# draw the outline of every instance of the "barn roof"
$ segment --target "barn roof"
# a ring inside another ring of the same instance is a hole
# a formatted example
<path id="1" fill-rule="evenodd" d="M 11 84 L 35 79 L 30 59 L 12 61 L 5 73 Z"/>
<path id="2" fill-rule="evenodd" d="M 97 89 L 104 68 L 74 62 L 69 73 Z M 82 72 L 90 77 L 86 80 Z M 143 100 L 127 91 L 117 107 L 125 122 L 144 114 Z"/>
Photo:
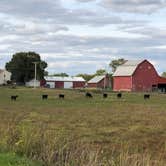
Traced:
<path id="1" fill-rule="evenodd" d="M 122 65 L 124 66 L 137 66 L 145 60 L 128 60 L 127 62 Z"/>
<path id="2" fill-rule="evenodd" d="M 103 76 L 96 76 L 89 81 L 87 82 L 90 83 L 97 83 L 106 77 L 104 76 L 106 75 L 101 75 Z"/>
<path id="3" fill-rule="evenodd" d="M 139 64 L 143 62 L 145 60 L 130 60 L 128 61 L 122 65 L 118 67 L 114 74 L 112 75 L 115 76 L 132 76 Z"/>
<path id="4" fill-rule="evenodd" d="M 61 77 L 51 76 L 47 76 L 43 78 L 47 81 L 66 81 L 67 83 L 67 81 L 71 82 L 75 81 L 76 82 L 84 82 L 85 80 L 81 77 Z"/>

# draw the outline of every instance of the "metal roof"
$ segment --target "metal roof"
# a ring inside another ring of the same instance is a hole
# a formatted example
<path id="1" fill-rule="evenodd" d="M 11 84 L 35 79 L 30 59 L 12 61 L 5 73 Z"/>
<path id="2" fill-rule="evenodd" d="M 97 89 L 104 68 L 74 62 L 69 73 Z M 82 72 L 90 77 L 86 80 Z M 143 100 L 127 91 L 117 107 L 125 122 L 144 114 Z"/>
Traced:
<path id="1" fill-rule="evenodd" d="M 115 76 L 132 76 L 139 64 L 143 62 L 145 60 L 130 60 L 128 61 L 124 64 L 118 67 L 117 68 L 114 74 L 112 75 Z"/>
<path id="2" fill-rule="evenodd" d="M 87 82 L 90 83 L 97 83 L 106 77 L 104 76 L 106 75 L 101 75 L 103 76 L 96 76 L 89 81 Z"/>
<path id="3" fill-rule="evenodd" d="M 122 65 L 123 66 L 137 66 L 145 60 L 128 60 L 127 62 Z"/>
<path id="4" fill-rule="evenodd" d="M 76 82 L 84 82 L 85 80 L 81 77 L 59 77 L 51 76 L 47 76 L 43 78 L 47 81 L 60 81 L 71 82 L 75 81 Z"/>

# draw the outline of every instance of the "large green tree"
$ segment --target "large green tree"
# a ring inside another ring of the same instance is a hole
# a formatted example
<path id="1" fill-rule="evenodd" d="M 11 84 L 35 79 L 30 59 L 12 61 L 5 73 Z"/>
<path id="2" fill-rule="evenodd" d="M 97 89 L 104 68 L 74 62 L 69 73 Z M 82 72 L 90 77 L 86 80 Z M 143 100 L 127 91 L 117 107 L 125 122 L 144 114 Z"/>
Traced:
<path id="1" fill-rule="evenodd" d="M 86 80 L 84 81 L 89 81 L 91 79 L 96 75 L 92 74 L 78 74 L 75 76 L 80 77 L 82 77 Z"/>
<path id="2" fill-rule="evenodd" d="M 34 66 L 34 62 L 38 62 L 37 65 L 37 79 L 43 79 L 45 71 L 46 66 L 47 68 L 47 64 L 46 62 L 41 60 L 40 55 L 34 52 L 21 52 L 14 54 L 10 62 L 6 63 L 6 69 L 12 73 L 12 80 L 17 81 L 15 82 L 25 83 L 25 82 L 30 80 L 34 78 L 35 67 Z"/>
<path id="3" fill-rule="evenodd" d="M 116 68 L 121 65 L 125 63 L 127 60 L 126 60 L 122 58 L 116 60 L 112 60 L 110 64 L 108 65 L 112 68 L 112 72 L 115 72 Z"/>
<path id="4" fill-rule="evenodd" d="M 108 72 L 104 69 L 101 69 L 97 70 L 95 75 L 104 75 Z"/>
<path id="5" fill-rule="evenodd" d="M 163 72 L 162 74 L 163 75 L 161 76 L 166 78 L 166 72 Z"/>
<path id="6" fill-rule="evenodd" d="M 86 81 L 88 81 L 92 79 L 92 78 L 98 75 L 103 75 L 107 73 L 108 72 L 104 69 L 99 69 L 95 72 L 97 73 L 91 74 L 79 74 L 75 76 L 83 77 Z"/>

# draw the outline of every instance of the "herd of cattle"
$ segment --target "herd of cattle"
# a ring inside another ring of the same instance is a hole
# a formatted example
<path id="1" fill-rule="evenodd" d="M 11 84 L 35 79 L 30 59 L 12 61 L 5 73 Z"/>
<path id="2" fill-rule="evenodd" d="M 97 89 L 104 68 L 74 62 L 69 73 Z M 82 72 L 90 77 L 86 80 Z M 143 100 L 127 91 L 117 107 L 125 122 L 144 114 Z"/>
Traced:
<path id="1" fill-rule="evenodd" d="M 93 98 L 93 97 L 92 93 L 88 92 L 86 92 L 85 95 L 86 98 Z M 18 95 L 12 95 L 11 98 L 12 101 L 16 101 L 18 97 Z M 43 101 L 44 100 L 48 99 L 48 95 L 47 94 L 43 94 L 42 97 Z M 59 94 L 58 98 L 59 96 L 59 99 L 64 99 L 65 98 L 65 94 Z M 150 94 L 144 94 L 144 99 L 147 100 L 145 99 L 150 99 Z M 117 93 L 117 97 L 118 99 L 122 98 L 122 93 Z M 104 93 L 102 94 L 103 98 L 107 98 L 108 96 L 108 94 L 106 93 Z"/>

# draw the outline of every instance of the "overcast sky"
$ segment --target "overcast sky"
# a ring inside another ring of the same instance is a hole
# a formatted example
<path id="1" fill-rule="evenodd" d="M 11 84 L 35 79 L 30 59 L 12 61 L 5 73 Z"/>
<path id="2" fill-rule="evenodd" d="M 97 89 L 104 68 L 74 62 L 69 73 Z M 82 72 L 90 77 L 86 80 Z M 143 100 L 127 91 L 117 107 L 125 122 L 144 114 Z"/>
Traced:
<path id="1" fill-rule="evenodd" d="M 159 73 L 166 71 L 166 0 L 0 0 L 0 67 L 2 68 L 7 61 L 9 61 L 13 54 L 20 51 L 34 51 L 40 54 L 43 60 L 45 60 L 48 64 L 47 70 L 51 73 L 68 72 L 71 76 L 80 73 L 93 73 L 98 69 L 103 68 L 110 71 L 108 65 L 111 60 L 119 58 L 132 59 L 149 59 L 155 66 Z"/>

